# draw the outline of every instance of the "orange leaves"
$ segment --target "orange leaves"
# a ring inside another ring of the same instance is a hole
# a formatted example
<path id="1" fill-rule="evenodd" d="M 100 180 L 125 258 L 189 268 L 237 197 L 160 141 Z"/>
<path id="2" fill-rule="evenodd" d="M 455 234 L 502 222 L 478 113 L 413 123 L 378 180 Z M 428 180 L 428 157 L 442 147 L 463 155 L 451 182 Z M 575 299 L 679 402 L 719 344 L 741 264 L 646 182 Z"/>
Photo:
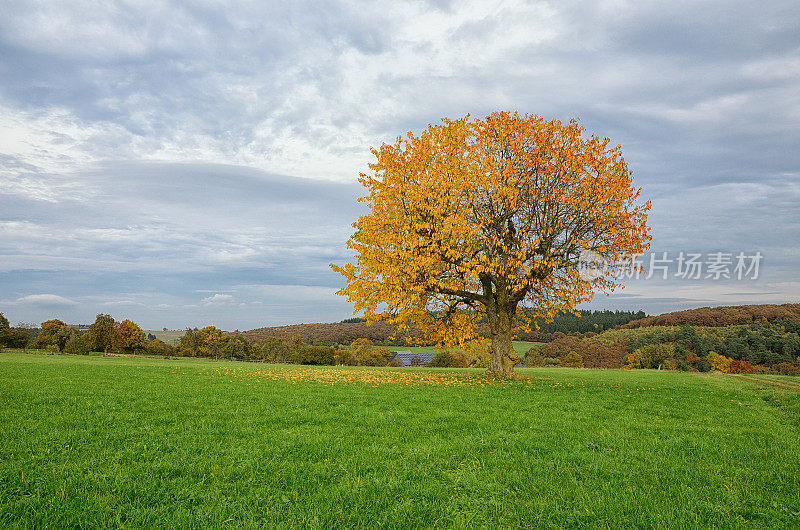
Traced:
<path id="1" fill-rule="evenodd" d="M 131 352 L 140 349 L 145 349 L 147 342 L 146 337 L 143 331 L 137 324 L 127 319 L 115 324 L 115 346 L 124 352 Z"/>
<path id="2" fill-rule="evenodd" d="M 518 380 L 489 378 L 477 373 L 462 370 L 450 371 L 403 368 L 321 367 L 284 367 L 273 366 L 264 368 L 217 368 L 212 374 L 231 382 L 235 379 L 253 384 L 274 381 L 284 381 L 292 383 L 353 384 L 369 386 L 391 385 L 404 386 L 469 387 L 507 387 L 511 386 L 523 389 L 535 389 L 537 381 L 527 378 Z"/>
<path id="3" fill-rule="evenodd" d="M 376 159 L 359 179 L 366 189 L 370 212 L 354 223 L 358 235 L 347 244 L 359 254 L 355 263 L 332 268 L 344 276 L 349 285 L 340 291 L 370 320 L 389 318 L 399 324 L 415 322 L 444 344 L 462 343 L 474 336 L 474 326 L 490 299 L 501 301 L 512 313 L 525 302 L 547 317 L 591 298 L 595 290 L 613 290 L 617 281 L 608 274 L 588 279 L 581 277 L 578 265 L 580 251 L 591 250 L 611 259 L 646 250 L 649 239 L 646 223 L 649 203 L 637 204 L 639 193 L 618 147 L 610 147 L 610 140 L 585 135 L 584 129 L 575 119 L 565 124 L 519 113 L 496 112 L 483 119 L 443 120 L 417 136 L 410 133 L 372 151 Z"/>

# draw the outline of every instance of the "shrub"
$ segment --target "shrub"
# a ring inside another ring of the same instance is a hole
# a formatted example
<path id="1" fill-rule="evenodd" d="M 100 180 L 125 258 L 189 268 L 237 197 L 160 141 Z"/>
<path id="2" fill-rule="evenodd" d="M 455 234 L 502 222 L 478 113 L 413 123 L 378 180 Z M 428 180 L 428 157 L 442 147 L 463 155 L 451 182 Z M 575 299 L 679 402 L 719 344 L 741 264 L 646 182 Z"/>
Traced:
<path id="1" fill-rule="evenodd" d="M 332 347 L 326 346 L 306 346 L 300 350 L 298 361 L 299 364 L 318 365 L 330 365 L 334 364 L 334 357 L 335 351 Z"/>
<path id="2" fill-rule="evenodd" d="M 535 347 L 528 350 L 525 357 L 525 362 L 526 366 L 533 367 L 541 367 L 545 365 L 545 360 L 544 358 Z"/>
<path id="3" fill-rule="evenodd" d="M 549 367 L 555 366 L 559 366 L 560 362 L 559 358 L 555 357 L 548 357 L 544 358 L 544 366 L 551 366 Z"/>
<path id="4" fill-rule="evenodd" d="M 343 348 L 336 351 L 334 355 L 334 364 L 339 365 L 354 366 L 358 364 L 350 349 L 348 348 Z"/>
<path id="5" fill-rule="evenodd" d="M 750 374 L 755 372 L 754 368 L 748 361 L 744 361 L 730 360 L 730 373 L 739 374 Z"/>
<path id="6" fill-rule="evenodd" d="M 666 359 L 673 358 L 675 353 L 674 344 L 648 344 L 638 348 L 634 352 L 628 356 L 628 368 L 660 368 Z"/>
<path id="7" fill-rule="evenodd" d="M 561 358 L 560 366 L 563 367 L 575 368 L 579 368 L 583 366 L 583 359 L 580 355 L 573 351 L 570 351 L 568 354 Z"/>
<path id="8" fill-rule="evenodd" d="M 661 366 L 664 370 L 675 371 L 673 370 L 678 370 L 678 364 L 676 360 L 672 358 L 669 358 L 664 360 Z"/>
<path id="9" fill-rule="evenodd" d="M 463 351 L 469 366 L 479 368 L 488 368 L 489 366 L 491 357 L 489 347 L 490 342 L 486 339 L 476 339 L 467 343 Z"/>
<path id="10" fill-rule="evenodd" d="M 175 352 L 175 348 L 168 344 L 157 338 L 148 343 L 147 346 L 146 351 L 151 354 L 158 355 L 168 356 Z"/>
<path id="11" fill-rule="evenodd" d="M 707 362 L 709 363 L 713 370 L 723 373 L 730 373 L 731 367 L 731 359 L 728 358 L 713 351 L 710 351 L 707 357 Z"/>
<path id="12" fill-rule="evenodd" d="M 780 374 L 785 375 L 791 375 L 800 376 L 800 368 L 797 364 L 784 362 L 777 365 L 773 368 Z"/>
<path id="13" fill-rule="evenodd" d="M 367 366 L 386 366 L 392 356 L 391 352 L 387 348 L 381 347 L 375 347 L 371 341 L 367 339 L 357 339 L 351 344 L 350 348 L 353 357 L 358 365 Z"/>
<path id="14" fill-rule="evenodd" d="M 468 363 L 465 357 L 461 352 L 447 351 L 441 351 L 435 354 L 428 366 L 433 367 L 438 367 L 461 368 L 468 367 Z"/>

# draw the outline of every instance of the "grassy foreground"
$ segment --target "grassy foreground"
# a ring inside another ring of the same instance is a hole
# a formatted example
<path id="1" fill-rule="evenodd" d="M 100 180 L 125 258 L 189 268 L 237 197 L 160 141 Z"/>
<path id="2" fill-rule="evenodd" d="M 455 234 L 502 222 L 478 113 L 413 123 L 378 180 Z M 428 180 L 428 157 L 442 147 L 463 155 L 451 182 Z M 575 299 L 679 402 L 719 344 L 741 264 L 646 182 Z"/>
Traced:
<path id="1" fill-rule="evenodd" d="M 297 527 L 555 527 L 562 526 L 688 528 L 697 527 L 795 527 L 800 521 L 800 393 L 741 378 L 706 374 L 540 369 L 521 370 L 528 378 L 519 382 L 491 382 L 468 370 L 382 369 L 278 366 L 210 361 L 28 355 L 0 353 L 0 527 Z"/>

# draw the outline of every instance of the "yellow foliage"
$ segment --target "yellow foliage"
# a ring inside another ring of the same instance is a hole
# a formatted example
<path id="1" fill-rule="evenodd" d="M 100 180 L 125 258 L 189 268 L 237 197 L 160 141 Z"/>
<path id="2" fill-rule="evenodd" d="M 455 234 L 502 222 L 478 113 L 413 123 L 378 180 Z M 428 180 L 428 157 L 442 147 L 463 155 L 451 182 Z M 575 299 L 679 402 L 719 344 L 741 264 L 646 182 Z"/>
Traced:
<path id="1" fill-rule="evenodd" d="M 723 373 L 730 373 L 731 369 L 731 359 L 725 356 L 718 354 L 712 351 L 708 353 L 707 360 L 709 364 L 710 364 L 713 370 Z"/>
<path id="2" fill-rule="evenodd" d="M 526 304 L 547 320 L 592 298 L 594 291 L 612 291 L 620 284 L 610 268 L 588 278 L 579 271 L 580 252 L 589 250 L 614 262 L 647 249 L 650 239 L 646 222 L 650 203 L 636 204 L 640 191 L 632 186 L 632 177 L 618 147 L 610 147 L 610 140 L 587 135 L 576 120 L 565 124 L 530 115 L 496 112 L 484 119 L 443 120 L 441 124 L 429 126 L 420 136 L 408 135 L 372 151 L 376 160 L 360 178 L 368 193 L 360 200 L 368 205 L 369 213 L 357 219 L 348 247 L 357 252 L 357 262 L 331 268 L 343 275 L 349 285 L 340 291 L 370 323 L 384 318 L 403 329 L 413 324 L 442 346 L 464 348 L 465 343 L 476 338 L 475 325 L 486 315 L 492 335 L 492 366 L 505 372 L 513 354 L 511 343 L 514 329 L 526 329 L 528 325 L 520 308 Z"/>

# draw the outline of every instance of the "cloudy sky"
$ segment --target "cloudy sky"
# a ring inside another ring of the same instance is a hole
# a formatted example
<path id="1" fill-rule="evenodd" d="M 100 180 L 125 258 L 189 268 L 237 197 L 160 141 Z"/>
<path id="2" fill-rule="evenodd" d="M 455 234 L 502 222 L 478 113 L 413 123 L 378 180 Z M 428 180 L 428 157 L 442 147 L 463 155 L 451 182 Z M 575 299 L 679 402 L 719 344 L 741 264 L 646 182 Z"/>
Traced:
<path id="1" fill-rule="evenodd" d="M 338 321 L 351 315 L 351 308 L 333 293 L 343 283 L 327 264 L 348 259 L 344 243 L 359 212 L 357 176 L 370 160 L 369 148 L 444 117 L 483 116 L 494 110 L 517 110 L 563 120 L 578 116 L 590 132 L 620 144 L 644 196 L 652 201 L 653 250 L 674 260 L 680 252 L 762 254 L 758 278 L 692 280 L 673 276 L 633 281 L 622 294 L 598 298 L 591 306 L 657 312 L 707 305 L 800 301 L 800 11 L 796 0 L 751 2 L 401 2 L 337 3 L 332 1 L 271 3 L 161 2 L 39 2 L 3 0 L 0 15 L 0 309 L 13 323 L 59 317 L 71 323 L 91 322 L 99 311 L 135 320 L 147 328 L 180 328 L 213 323 L 227 330 L 300 322 Z"/>

